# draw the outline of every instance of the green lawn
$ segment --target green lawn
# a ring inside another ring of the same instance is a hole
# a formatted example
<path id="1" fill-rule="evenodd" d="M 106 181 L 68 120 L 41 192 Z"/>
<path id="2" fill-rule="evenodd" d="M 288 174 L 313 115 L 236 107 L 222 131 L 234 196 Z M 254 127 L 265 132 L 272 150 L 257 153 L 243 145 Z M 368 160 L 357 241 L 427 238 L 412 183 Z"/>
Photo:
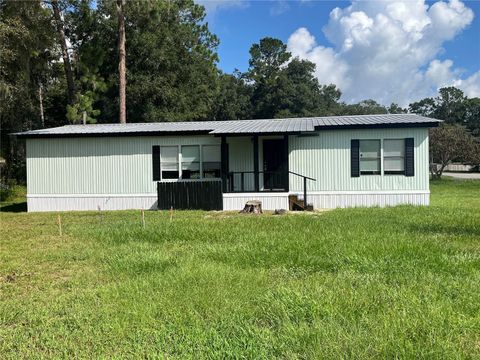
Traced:
<path id="1" fill-rule="evenodd" d="M 336 210 L 320 214 L 302 214 L 250 216 L 207 212 L 175 212 L 171 222 L 168 212 L 146 212 L 146 229 L 142 229 L 139 211 L 62 214 L 64 236 L 58 236 L 57 213 L 34 214 L 2 212 L 0 239 L 0 358 L 138 357 L 159 358 L 303 358 L 480 358 L 480 181 L 448 181 L 431 183 L 432 206 Z M 23 209 L 16 199 L 12 204 L 3 204 L 3 210 L 19 211 Z"/>

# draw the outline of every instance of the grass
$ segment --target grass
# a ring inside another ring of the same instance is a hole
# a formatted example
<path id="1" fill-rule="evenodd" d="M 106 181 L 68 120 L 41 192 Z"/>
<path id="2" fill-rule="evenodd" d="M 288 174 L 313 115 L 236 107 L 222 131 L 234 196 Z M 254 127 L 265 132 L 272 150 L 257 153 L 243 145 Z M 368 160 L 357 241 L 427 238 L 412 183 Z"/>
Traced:
<path id="1" fill-rule="evenodd" d="M 244 216 L 233 214 L 198 212 L 175 212 L 171 222 L 169 212 L 146 212 L 146 229 L 142 229 L 139 211 L 62 214 L 64 235 L 59 237 L 55 213 L 2 213 L 0 238 L 0 353 L 2 358 L 119 358 L 284 358 L 291 359 L 332 358 L 479 358 L 480 352 L 480 181 L 443 180 L 431 183 L 432 206 L 334 210 L 323 214 Z M 2 205 L 2 209 L 18 209 L 19 198 Z"/>

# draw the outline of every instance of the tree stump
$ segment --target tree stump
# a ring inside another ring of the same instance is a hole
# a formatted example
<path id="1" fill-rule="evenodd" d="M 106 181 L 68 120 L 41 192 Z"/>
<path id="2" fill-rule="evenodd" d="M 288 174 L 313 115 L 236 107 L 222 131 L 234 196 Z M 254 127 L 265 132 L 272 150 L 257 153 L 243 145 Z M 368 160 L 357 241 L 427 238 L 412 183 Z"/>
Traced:
<path id="1" fill-rule="evenodd" d="M 239 212 L 242 213 L 246 213 L 261 214 L 263 213 L 262 209 L 262 205 L 261 201 L 256 200 L 253 200 L 246 202 L 244 209 Z"/>

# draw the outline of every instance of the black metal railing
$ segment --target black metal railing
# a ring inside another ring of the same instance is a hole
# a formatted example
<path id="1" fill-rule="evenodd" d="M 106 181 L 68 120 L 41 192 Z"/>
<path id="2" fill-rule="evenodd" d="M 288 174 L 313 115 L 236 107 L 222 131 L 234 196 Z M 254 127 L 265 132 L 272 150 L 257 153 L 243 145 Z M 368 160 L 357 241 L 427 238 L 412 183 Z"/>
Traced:
<path id="1" fill-rule="evenodd" d="M 308 205 L 307 198 L 307 180 L 316 181 L 316 179 L 303 175 L 297 173 L 292 171 L 287 172 L 296 176 L 304 178 L 303 179 L 303 189 L 304 205 L 305 209 Z"/>
<path id="2" fill-rule="evenodd" d="M 245 192 L 289 192 L 289 174 L 303 178 L 303 193 L 305 206 L 307 203 L 307 180 L 316 181 L 316 179 L 291 171 L 263 171 L 259 172 L 249 171 L 236 171 L 228 173 L 225 179 L 224 192 L 230 192 L 228 193 L 236 192 L 240 193 Z M 256 184 L 260 183 L 260 181 L 256 182 L 255 180 L 261 177 L 263 178 L 263 188 L 256 188 Z"/>
<path id="3" fill-rule="evenodd" d="M 227 178 L 226 176 L 225 192 L 250 192 L 267 191 L 271 192 L 278 191 L 288 191 L 288 172 L 282 171 L 263 171 L 259 172 L 249 171 L 236 171 L 234 172 L 229 172 Z M 256 189 L 256 178 L 258 179 L 261 177 L 263 181 L 263 187 Z"/>

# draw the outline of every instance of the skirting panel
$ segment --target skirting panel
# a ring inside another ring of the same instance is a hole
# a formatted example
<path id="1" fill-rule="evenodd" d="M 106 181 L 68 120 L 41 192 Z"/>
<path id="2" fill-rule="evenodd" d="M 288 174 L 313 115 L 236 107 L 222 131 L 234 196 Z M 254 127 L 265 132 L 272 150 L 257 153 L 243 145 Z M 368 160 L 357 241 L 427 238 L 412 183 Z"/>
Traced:
<path id="1" fill-rule="evenodd" d="M 404 204 L 421 206 L 425 206 L 429 205 L 430 193 L 399 193 L 395 194 L 391 193 L 355 193 L 337 194 L 307 194 L 307 200 L 309 204 L 313 204 L 314 209 L 346 208 L 349 207 L 368 207 L 377 206 L 381 207 L 401 205 Z"/>
<path id="2" fill-rule="evenodd" d="M 157 209 L 157 195 L 119 196 L 91 196 L 87 195 L 83 196 L 57 196 L 27 196 L 27 206 L 29 212 L 56 211 L 72 211 L 95 210 L 109 210 L 146 209 Z"/>
<path id="3" fill-rule="evenodd" d="M 27 196 L 28 212 L 54 211 L 67 211 L 100 210 L 157 209 L 157 195 L 136 195 L 31 195 Z M 430 192 L 415 192 L 395 193 L 391 192 L 367 193 L 355 193 L 351 192 L 345 193 L 337 192 L 333 193 L 323 192 L 321 193 L 307 193 L 307 202 L 313 205 L 314 209 L 321 209 L 355 207 L 392 206 L 405 204 L 423 206 L 429 206 Z M 262 202 L 262 208 L 266 210 L 288 209 L 288 193 L 231 193 L 223 195 L 223 210 L 241 210 L 248 200 L 258 200 Z"/>
<path id="4" fill-rule="evenodd" d="M 244 207 L 246 202 L 250 200 L 258 200 L 262 202 L 262 209 L 267 210 L 284 209 L 288 209 L 288 193 L 277 193 L 273 194 L 257 193 L 241 193 L 237 194 L 223 194 L 223 210 L 242 210 Z"/>

